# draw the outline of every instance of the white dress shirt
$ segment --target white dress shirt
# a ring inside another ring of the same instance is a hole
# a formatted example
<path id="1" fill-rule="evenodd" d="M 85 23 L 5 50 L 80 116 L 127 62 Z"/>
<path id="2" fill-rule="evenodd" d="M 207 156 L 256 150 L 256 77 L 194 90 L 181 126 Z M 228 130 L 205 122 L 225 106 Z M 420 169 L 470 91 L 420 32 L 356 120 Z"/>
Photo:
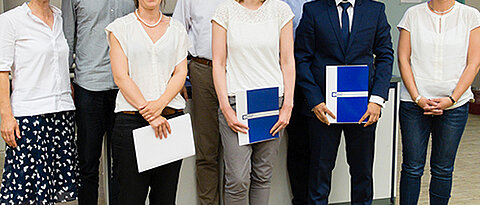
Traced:
<path id="1" fill-rule="evenodd" d="M 353 24 L 354 12 L 355 0 L 335 0 L 336 2 L 339 17 L 340 27 L 344 26 L 342 24 L 342 18 L 343 8 L 339 4 L 345 1 L 346 1 L 350 2 L 352 6 L 350 6 L 347 10 L 347 11 L 349 18 L 349 31 L 351 31 L 352 25 Z M 371 95 L 369 101 L 370 102 L 375 103 L 381 106 L 382 107 L 384 107 L 385 101 L 382 97 L 375 95 Z"/>
<path id="2" fill-rule="evenodd" d="M 51 28 L 32 13 L 26 2 L 24 4 L 1 15 L 0 16 L 0 71 L 9 71 L 12 75 L 12 85 L 11 104 L 14 117 L 31 116 L 66 111 L 75 109 L 71 93 L 68 58 L 69 49 L 63 32 L 62 23 L 61 12 L 58 8 L 51 6 L 53 12 L 54 20 L 53 27 Z"/>
<path id="3" fill-rule="evenodd" d="M 342 27 L 342 17 L 343 9 L 340 5 L 340 3 L 345 2 L 350 2 L 352 6 L 350 6 L 347 10 L 347 11 L 349 18 L 349 31 L 351 31 L 353 19 L 354 13 L 355 0 L 335 0 L 336 2 L 338 13 L 339 17 L 340 27 Z"/>
<path id="4" fill-rule="evenodd" d="M 266 0 L 258 9 L 254 10 L 249 9 L 243 6 L 235 0 L 227 0 L 218 6 L 212 19 L 214 21 L 227 30 L 227 44 L 226 77 L 228 96 L 235 96 L 236 92 L 252 89 L 270 87 L 279 87 L 279 95 L 283 97 L 283 90 L 284 86 L 283 77 L 280 65 L 280 34 L 281 30 L 289 21 L 293 19 L 294 15 L 289 6 L 285 2 L 278 0 Z"/>
<path id="5" fill-rule="evenodd" d="M 480 12 L 476 9 L 457 2 L 451 11 L 444 15 L 438 15 L 432 12 L 428 7 L 427 3 L 422 3 L 408 9 L 403 18 L 398 25 L 398 28 L 404 29 L 410 33 L 411 43 L 411 67 L 419 94 L 427 98 L 437 98 L 450 96 L 453 92 L 457 84 L 467 65 L 468 49 L 470 41 L 470 34 L 473 29 L 480 27 Z M 469 87 L 464 94 L 458 99 L 456 104 L 448 109 L 452 109 L 463 105 L 473 98 L 473 94 Z M 401 101 L 413 101 L 408 91 L 402 82 L 401 93 Z"/>
<path id="6" fill-rule="evenodd" d="M 219 4 L 226 0 L 178 0 L 173 14 L 173 18 L 178 20 L 185 25 L 189 37 L 194 46 L 189 49 L 190 54 L 195 57 L 198 57 L 207 59 L 212 60 L 211 42 L 212 40 L 212 29 L 210 21 L 214 13 L 215 9 Z"/>
<path id="7" fill-rule="evenodd" d="M 157 100 L 165 91 L 168 83 L 177 65 L 187 58 L 188 51 L 190 43 L 184 27 L 180 22 L 174 19 L 170 19 L 170 24 L 161 38 L 154 43 L 145 31 L 141 24 L 133 12 L 123 17 L 117 19 L 106 27 L 107 39 L 111 31 L 119 42 L 127 58 L 128 62 L 129 75 L 138 87 L 147 101 Z M 138 110 L 128 103 L 120 91 L 117 96 L 115 112 L 130 111 L 136 111 Z M 167 106 L 176 109 L 185 109 L 185 99 L 178 93 Z"/>

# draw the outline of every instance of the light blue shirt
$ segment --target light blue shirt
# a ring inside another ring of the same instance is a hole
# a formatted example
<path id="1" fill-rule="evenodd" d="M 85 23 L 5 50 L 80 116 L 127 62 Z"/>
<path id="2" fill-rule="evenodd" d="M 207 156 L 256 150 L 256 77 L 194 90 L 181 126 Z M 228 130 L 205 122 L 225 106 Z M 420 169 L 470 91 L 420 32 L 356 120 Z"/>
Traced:
<path id="1" fill-rule="evenodd" d="M 295 37 L 296 29 L 298 27 L 300 20 L 302 16 L 303 10 L 303 5 L 308 2 L 313 1 L 311 0 L 282 0 L 285 2 L 289 5 L 295 16 L 293 19 L 293 27 L 294 35 Z"/>
<path id="2" fill-rule="evenodd" d="M 62 6 L 63 28 L 70 50 L 69 64 L 73 65 L 73 54 L 75 54 L 75 77 L 74 82 L 83 88 L 92 91 L 103 91 L 112 89 L 116 89 L 111 70 L 108 43 L 104 29 L 109 24 L 117 18 L 122 17 L 127 14 L 131 13 L 136 9 L 133 0 L 62 0 Z"/>

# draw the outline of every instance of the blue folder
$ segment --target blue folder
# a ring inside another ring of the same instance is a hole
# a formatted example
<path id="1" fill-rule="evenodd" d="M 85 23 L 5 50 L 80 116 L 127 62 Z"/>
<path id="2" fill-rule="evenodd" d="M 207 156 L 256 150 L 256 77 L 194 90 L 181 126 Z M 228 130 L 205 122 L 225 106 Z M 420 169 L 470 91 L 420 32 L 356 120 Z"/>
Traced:
<path id="1" fill-rule="evenodd" d="M 358 66 L 326 66 L 326 102 L 327 108 L 336 116 L 336 120 L 327 115 L 330 123 L 357 123 L 366 112 L 368 104 L 368 79 L 369 71 L 368 66 L 364 65 Z"/>
<path id="2" fill-rule="evenodd" d="M 242 123 L 249 127 L 248 134 L 238 133 L 239 145 L 245 145 L 275 139 L 279 137 L 278 133 L 273 137 L 269 132 L 278 120 L 279 114 L 279 87 L 273 87 L 271 88 L 264 88 L 237 92 L 236 96 L 237 114 L 237 119 Z"/>

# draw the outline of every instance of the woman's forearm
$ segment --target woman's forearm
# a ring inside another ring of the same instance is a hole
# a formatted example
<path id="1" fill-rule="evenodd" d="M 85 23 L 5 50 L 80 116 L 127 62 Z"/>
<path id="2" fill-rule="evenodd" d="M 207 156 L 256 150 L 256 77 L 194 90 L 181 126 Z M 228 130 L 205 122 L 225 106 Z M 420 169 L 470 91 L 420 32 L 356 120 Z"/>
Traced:
<path id="1" fill-rule="evenodd" d="M 462 74 L 451 96 L 452 96 L 457 102 L 460 98 L 465 92 L 472 84 L 479 70 L 479 66 L 470 64 L 466 68 Z"/>
<path id="2" fill-rule="evenodd" d="M 142 94 L 140 90 L 134 81 L 127 75 L 128 76 L 116 77 L 114 78 L 116 83 L 119 88 L 120 91 L 127 102 L 138 110 L 140 110 L 141 107 L 146 104 L 146 100 Z"/>
<path id="3" fill-rule="evenodd" d="M 288 63 L 290 64 L 282 65 L 282 71 L 284 82 L 284 99 L 283 106 L 286 106 L 293 107 L 294 90 L 295 82 L 295 68 L 294 63 Z"/>
<path id="4" fill-rule="evenodd" d="M 12 117 L 13 115 L 11 106 L 10 101 L 10 89 L 9 72 L 0 72 L 0 114 L 2 119 L 6 119 L 8 117 Z"/>
<path id="5" fill-rule="evenodd" d="M 295 80 L 295 76 L 296 72 L 295 69 L 294 48 L 293 43 L 294 45 L 293 34 L 293 23 L 291 19 L 281 30 L 280 39 L 280 63 L 283 77 L 284 89 L 284 98 L 283 107 L 293 107 L 293 103 Z"/>
<path id="6" fill-rule="evenodd" d="M 217 95 L 219 102 L 220 109 L 223 110 L 229 106 L 230 106 L 228 98 L 228 95 L 226 87 L 226 73 L 225 64 L 223 63 L 215 62 L 214 60 L 213 65 L 213 70 L 212 70 L 214 85 Z"/>
<path id="7" fill-rule="evenodd" d="M 479 70 L 480 62 L 480 28 L 475 28 L 477 29 L 472 30 L 470 35 L 468 52 L 467 57 L 467 65 L 458 82 L 452 94 L 453 99 L 458 100 L 472 84 Z"/>
<path id="8" fill-rule="evenodd" d="M 130 77 L 128 71 L 128 61 L 126 56 L 118 40 L 113 33 L 109 33 L 110 55 L 112 71 L 113 77 L 116 84 L 127 102 L 138 110 L 147 103 L 140 90 L 134 81 Z"/>
<path id="9" fill-rule="evenodd" d="M 401 28 L 400 33 L 398 48 L 398 60 L 399 68 L 402 80 L 410 95 L 412 99 L 412 100 L 416 100 L 417 96 L 419 95 L 415 81 L 413 73 L 410 62 L 411 52 L 411 48 L 410 33 L 407 31 L 402 29 Z"/>
<path id="10" fill-rule="evenodd" d="M 409 60 L 408 62 L 404 62 L 408 60 L 400 60 L 399 58 L 399 65 L 401 77 L 404 84 L 412 99 L 412 100 L 416 100 L 419 94 L 417 88 L 414 78 L 414 77 Z"/>
<path id="11" fill-rule="evenodd" d="M 213 57 L 212 65 L 213 67 L 212 72 L 214 84 L 218 99 L 220 108 L 222 111 L 230 107 L 227 90 L 226 75 L 226 69 L 227 47 L 227 31 L 217 23 L 214 21 L 212 21 L 212 59 Z"/>
<path id="12" fill-rule="evenodd" d="M 188 70 L 187 69 L 187 59 L 185 59 L 185 60 L 175 67 L 175 70 L 166 87 L 165 91 L 160 97 L 157 101 L 161 103 L 162 107 L 166 107 L 181 90 L 183 89 Z"/>

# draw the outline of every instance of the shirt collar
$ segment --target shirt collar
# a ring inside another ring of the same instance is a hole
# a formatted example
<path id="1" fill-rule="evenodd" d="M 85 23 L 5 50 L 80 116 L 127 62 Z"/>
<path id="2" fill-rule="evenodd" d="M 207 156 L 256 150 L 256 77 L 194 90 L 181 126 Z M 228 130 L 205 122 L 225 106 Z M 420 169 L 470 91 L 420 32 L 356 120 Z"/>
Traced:
<path id="1" fill-rule="evenodd" d="M 355 5 L 355 0 L 335 0 L 335 2 L 336 4 L 334 5 L 339 6 L 340 3 L 344 1 L 347 1 L 351 3 L 352 7 L 352 9 Z"/>
<path id="2" fill-rule="evenodd" d="M 58 8 L 52 5 L 50 5 L 50 7 L 55 17 L 57 16 L 61 16 L 61 10 Z M 31 9 L 30 8 L 29 6 L 28 8 L 28 3 L 26 2 L 22 4 L 21 8 L 25 11 L 27 12 L 27 14 L 31 15 L 32 13 Z"/>

